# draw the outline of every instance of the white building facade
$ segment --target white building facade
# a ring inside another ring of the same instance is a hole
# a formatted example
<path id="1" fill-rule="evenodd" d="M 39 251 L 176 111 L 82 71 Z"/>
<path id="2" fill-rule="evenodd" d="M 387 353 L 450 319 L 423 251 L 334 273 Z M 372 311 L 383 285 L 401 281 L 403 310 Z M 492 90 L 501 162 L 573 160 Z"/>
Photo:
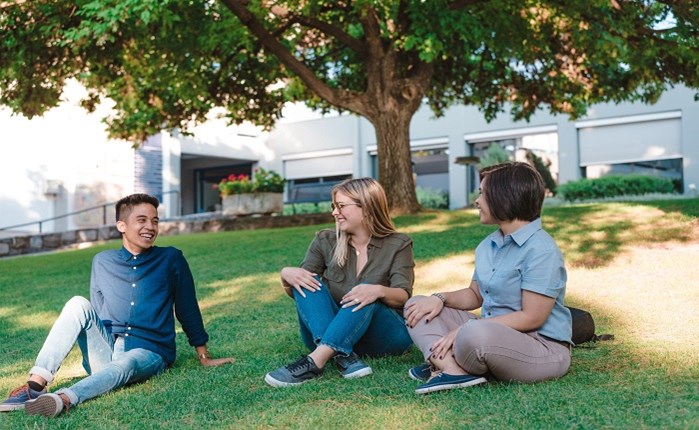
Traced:
<path id="1" fill-rule="evenodd" d="M 215 211 L 220 199 L 212 186 L 229 174 L 250 174 L 256 166 L 277 170 L 287 179 L 286 201 L 314 201 L 326 198 L 330 186 L 347 177 L 377 176 L 375 132 L 369 121 L 351 114 L 295 121 L 288 119 L 280 122 L 270 133 L 251 127 L 232 127 L 212 116 L 210 121 L 193 129 L 192 137 L 164 132 L 152 137 L 143 147 L 135 151 L 128 142 L 109 139 L 101 119 L 108 111 L 108 105 L 89 115 L 76 105 L 82 88 L 69 88 L 67 101 L 41 118 L 28 120 L 0 109 L 3 157 L 0 166 L 0 229 L 19 224 L 31 223 L 110 203 L 131 192 L 150 192 L 162 199 L 161 218 Z M 680 193 L 693 194 L 699 181 L 699 106 L 691 89 L 679 87 L 668 90 L 655 105 L 633 103 L 593 105 L 579 121 L 538 111 L 528 122 L 512 122 L 507 113 L 488 123 L 474 107 L 456 106 L 448 109 L 443 117 L 435 119 L 426 105 L 417 112 L 411 123 L 411 145 L 417 186 L 448 193 L 451 209 L 464 207 L 477 187 L 475 166 L 454 163 L 458 157 L 481 157 L 490 145 L 497 144 L 519 160 L 527 149 L 549 161 L 551 170 L 559 184 L 580 178 L 631 172 L 654 174 L 672 179 Z M 113 208 L 106 207 L 42 223 L 42 231 L 56 231 L 113 222 Z M 23 232 L 36 232 L 37 224 L 10 229 Z"/>

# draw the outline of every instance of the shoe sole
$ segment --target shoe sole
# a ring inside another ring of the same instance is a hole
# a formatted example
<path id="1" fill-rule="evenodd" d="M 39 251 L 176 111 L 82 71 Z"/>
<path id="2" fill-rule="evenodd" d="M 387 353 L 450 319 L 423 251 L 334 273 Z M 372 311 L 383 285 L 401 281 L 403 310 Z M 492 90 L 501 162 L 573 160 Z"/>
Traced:
<path id="1" fill-rule="evenodd" d="M 0 412 L 9 412 L 26 409 L 25 408 L 25 404 L 23 402 L 22 404 L 2 405 L 0 405 Z"/>
<path id="2" fill-rule="evenodd" d="M 358 378 L 370 375 L 374 372 L 373 371 L 370 367 L 366 367 L 359 369 L 356 371 L 346 374 L 342 374 L 343 378 L 347 379 L 351 379 Z"/>
<path id="3" fill-rule="evenodd" d="M 59 406 L 56 399 L 51 396 L 43 396 L 36 399 L 25 402 L 25 413 L 28 415 L 42 415 L 46 417 L 56 417 L 62 410 L 62 404 Z M 61 401 L 59 397 L 59 401 Z"/>
<path id="4" fill-rule="evenodd" d="M 488 381 L 484 377 L 473 379 L 473 380 L 461 383 L 451 384 L 445 384 L 437 385 L 415 390 L 416 394 L 420 395 L 440 391 L 467 387 L 482 384 Z"/>
<path id="5" fill-rule="evenodd" d="M 268 373 L 265 377 L 265 382 L 271 386 L 276 388 L 283 387 L 297 386 L 309 381 L 310 379 L 299 382 L 286 382 L 278 380 L 273 377 Z M 311 379 L 318 379 L 320 376 L 316 377 Z"/>

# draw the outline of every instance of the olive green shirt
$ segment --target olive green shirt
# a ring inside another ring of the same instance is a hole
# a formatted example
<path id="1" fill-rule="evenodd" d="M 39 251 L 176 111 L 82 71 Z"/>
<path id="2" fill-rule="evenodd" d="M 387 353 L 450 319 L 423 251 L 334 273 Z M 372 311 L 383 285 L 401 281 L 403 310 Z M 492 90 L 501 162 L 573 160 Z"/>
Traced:
<path id="1" fill-rule="evenodd" d="M 348 260 L 344 267 L 340 267 L 332 262 L 333 253 L 337 240 L 335 230 L 320 230 L 310 245 L 303 261 L 301 267 L 322 277 L 335 301 L 339 304 L 341 298 L 355 286 L 361 284 L 376 284 L 392 288 L 400 288 L 405 290 L 411 297 L 414 280 L 414 265 L 412 241 L 407 235 L 395 233 L 383 238 L 372 237 L 367 247 L 368 257 L 367 262 L 360 273 L 356 273 L 357 255 L 351 244 L 348 254 Z"/>

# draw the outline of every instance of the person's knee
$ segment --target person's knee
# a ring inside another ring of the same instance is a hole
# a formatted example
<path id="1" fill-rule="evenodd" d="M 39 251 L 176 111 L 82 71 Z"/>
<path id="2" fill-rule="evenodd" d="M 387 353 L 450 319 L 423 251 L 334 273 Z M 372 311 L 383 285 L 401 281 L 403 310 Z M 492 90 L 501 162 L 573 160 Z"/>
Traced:
<path id="1" fill-rule="evenodd" d="M 418 295 L 419 296 L 414 296 L 407 300 L 407 301 L 404 306 L 406 307 L 421 298 L 423 298 L 426 296 L 422 296 Z"/>
<path id="2" fill-rule="evenodd" d="M 85 297 L 79 296 L 74 296 L 66 302 L 64 306 L 64 310 L 82 310 L 91 308 L 91 303 Z"/>
<path id="3" fill-rule="evenodd" d="M 454 344 L 454 350 L 457 356 L 465 356 L 488 344 L 492 339 L 493 334 L 491 328 L 492 323 L 481 320 L 471 320 L 461 328 L 457 334 Z"/>

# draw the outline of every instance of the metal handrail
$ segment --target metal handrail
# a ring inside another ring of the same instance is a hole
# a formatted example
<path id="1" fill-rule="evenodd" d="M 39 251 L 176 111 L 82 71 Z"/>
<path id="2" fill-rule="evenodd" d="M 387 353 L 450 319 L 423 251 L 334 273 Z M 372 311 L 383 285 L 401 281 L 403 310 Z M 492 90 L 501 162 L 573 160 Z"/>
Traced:
<path id="1" fill-rule="evenodd" d="M 41 220 L 4 227 L 0 227 L 0 231 L 7 231 L 19 228 L 38 224 L 39 230 L 39 234 L 43 233 L 43 224 L 83 213 L 102 208 L 102 213 L 103 225 L 107 225 L 107 208 L 116 205 L 117 202 L 112 202 L 108 203 L 105 203 L 101 205 L 91 207 L 65 214 Z M 162 195 L 177 193 L 178 196 L 177 201 L 177 213 L 180 214 L 181 203 L 178 190 L 171 190 L 160 194 Z"/>

